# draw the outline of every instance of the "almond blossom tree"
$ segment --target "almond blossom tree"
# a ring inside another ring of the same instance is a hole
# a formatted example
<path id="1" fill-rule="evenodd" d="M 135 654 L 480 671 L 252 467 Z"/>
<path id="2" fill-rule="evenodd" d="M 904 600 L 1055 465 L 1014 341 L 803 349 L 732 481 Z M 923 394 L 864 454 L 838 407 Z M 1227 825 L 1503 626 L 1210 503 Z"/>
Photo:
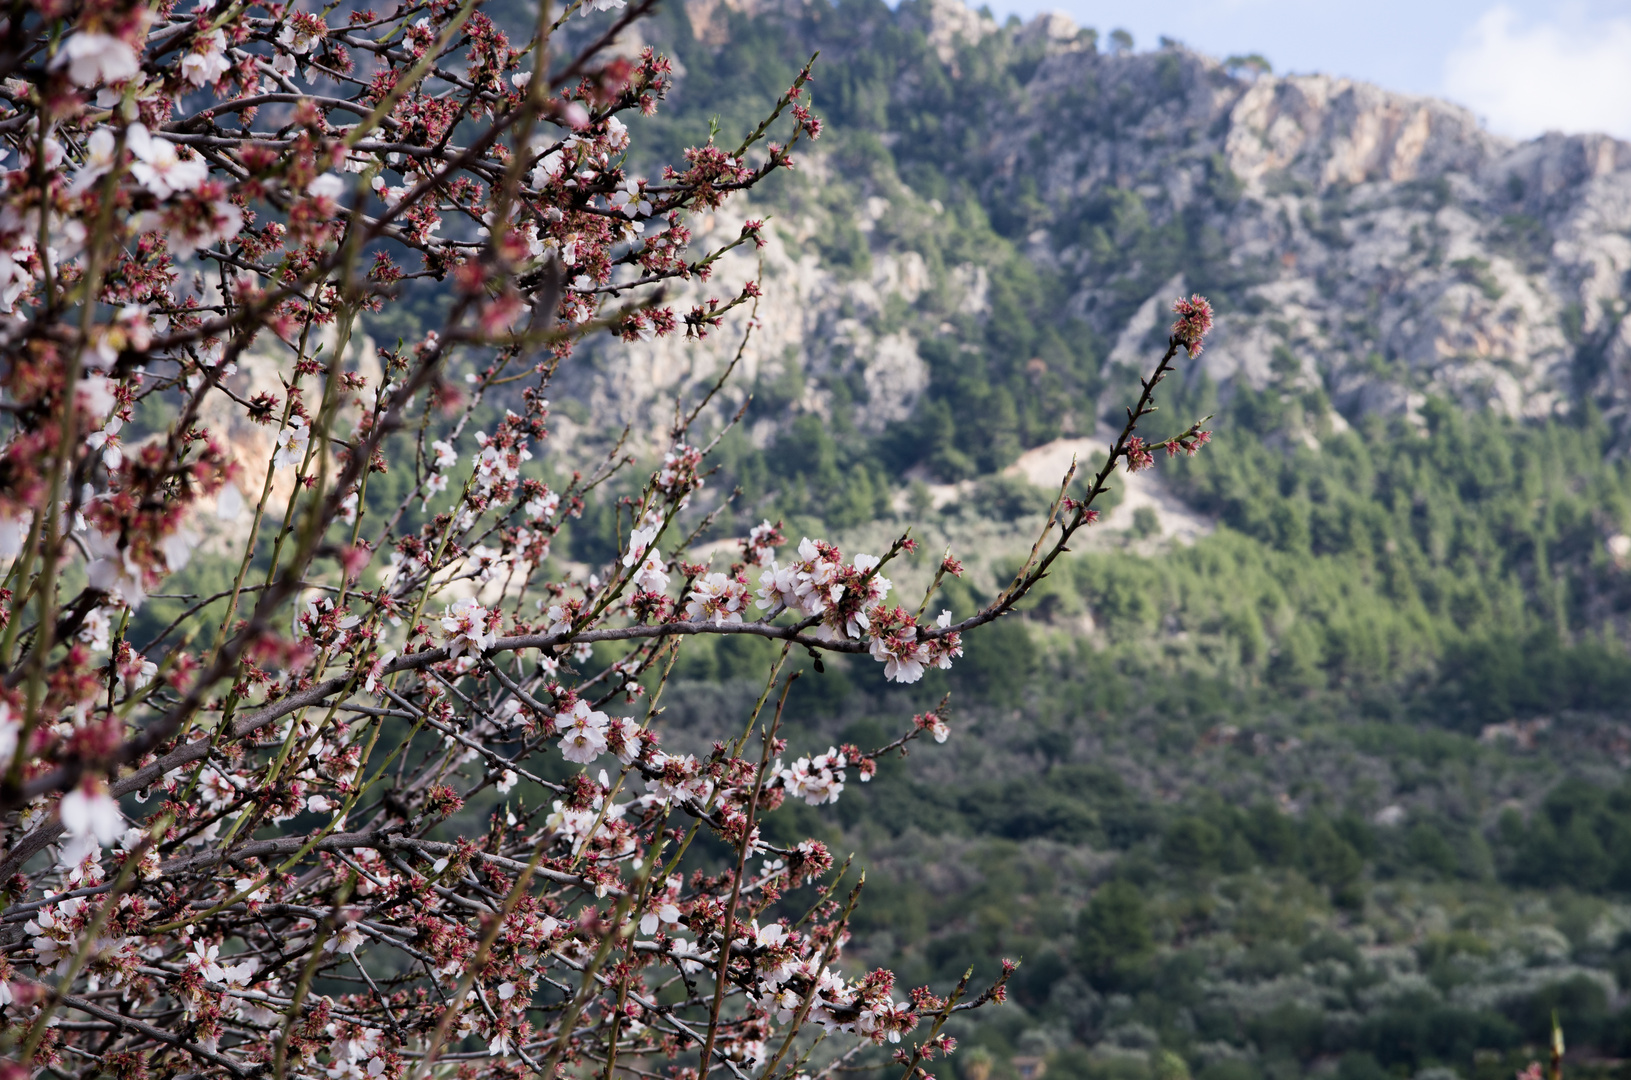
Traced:
<path id="1" fill-rule="evenodd" d="M 888 564 L 913 545 L 906 535 L 877 557 L 755 526 L 724 570 L 686 557 L 724 503 L 709 502 L 702 404 L 677 412 L 662 459 L 627 500 L 627 539 L 609 564 L 568 575 L 549 554 L 561 528 L 634 464 L 627 454 L 552 486 L 531 462 L 548 447 L 550 377 L 586 337 L 706 336 L 758 295 L 757 283 L 679 312 L 664 304 L 665 282 L 704 282 L 725 250 L 761 241 L 757 221 L 721 249 L 694 252 L 687 221 L 783 167 L 821 127 L 806 105 L 808 67 L 741 143 L 696 146 L 655 178 L 634 175 L 623 114 L 654 111 L 672 77 L 662 56 L 613 49 L 652 0 L 548 1 L 516 42 L 469 0 L 412 0 L 378 11 L 208 0 L 188 9 L 120 0 L 26 0 L 6 13 L 0 63 L 0 129 L 10 166 L 0 186 L 0 829 L 0 1072 L 6 1076 L 417 1077 L 432 1075 L 826 1076 L 868 1046 L 894 1044 L 906 1080 L 953 1047 L 941 1028 L 952 1012 L 1003 999 L 1004 984 L 899 994 L 888 971 L 853 971 L 842 959 L 858 890 L 821 843 L 771 844 L 761 822 L 789 797 L 826 804 L 914 739 L 949 737 L 946 706 L 915 717 L 889 745 L 789 756 L 782 721 L 796 655 L 831 652 L 871 656 L 881 679 L 910 683 L 962 656 L 966 633 L 1011 611 L 1087 525 L 1112 472 L 1205 443 L 1199 424 L 1152 445 L 1134 433 L 1179 352 L 1197 353 L 1212 316 L 1201 298 L 1180 301 L 1170 342 L 1097 474 L 1073 486 L 1073 467 L 1022 570 L 988 607 L 962 622 L 928 615 L 943 578 L 962 569 L 948 553 L 916 609 L 894 602 Z M 752 634 L 781 645 L 756 704 L 701 757 L 662 750 L 659 704 L 681 648 L 702 634 Z M 225 590 L 186 597 L 183 617 L 156 631 L 140 615 L 192 558 L 209 515 L 251 520 Z M 384 352 L 377 377 L 354 363 L 361 323 L 422 278 L 446 283 L 441 327 Z M 266 431 L 264 463 L 246 468 L 207 418 L 226 414 Z M 252 388 L 240 364 L 276 362 L 279 391 Z M 371 478 L 407 476 L 399 504 L 369 500 Z M 701 853 L 706 832 L 732 853 L 724 865 Z M 490 809 L 483 821 L 449 823 L 467 803 Z M 448 378 L 455 359 L 480 370 L 468 385 Z"/>

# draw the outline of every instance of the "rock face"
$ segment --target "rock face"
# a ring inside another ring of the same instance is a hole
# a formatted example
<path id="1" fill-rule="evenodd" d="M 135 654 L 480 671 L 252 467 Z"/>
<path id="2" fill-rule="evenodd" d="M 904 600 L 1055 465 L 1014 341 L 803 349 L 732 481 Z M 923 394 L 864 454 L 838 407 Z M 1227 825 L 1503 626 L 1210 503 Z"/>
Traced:
<path id="1" fill-rule="evenodd" d="M 801 161 L 802 179 L 758 206 L 740 202 L 698 231 L 729 240 L 743 216 L 774 214 L 777 233 L 763 253 L 735 252 L 693 297 L 725 296 L 763 261 L 765 294 L 735 393 L 772 386 L 785 411 L 826 412 L 840 383 L 857 432 L 871 435 L 912 414 L 931 379 L 918 346 L 937 335 L 963 339 L 988 316 L 987 278 L 995 259 L 953 244 L 927 259 L 913 234 L 945 233 L 949 213 L 922 180 L 924 130 L 942 147 L 927 163 L 976 193 L 998 234 L 1064 296 L 1059 316 L 1077 318 L 1097 332 L 1105 371 L 1146 356 L 1164 330 L 1164 307 L 1177 292 L 1205 291 L 1221 313 L 1203 365 L 1225 395 L 1243 385 L 1325 395 L 1339 425 L 1372 414 L 1411 416 L 1430 394 L 1524 418 L 1561 414 L 1589 401 L 1625 426 L 1631 398 L 1631 327 L 1625 319 L 1631 259 L 1631 146 L 1604 136 L 1549 136 L 1521 144 L 1489 135 L 1464 108 L 1329 76 L 1245 77 L 1174 43 L 1144 54 L 1109 55 L 1061 15 L 1003 27 L 952 0 L 907 0 L 896 9 L 866 8 L 861 27 L 810 14 L 821 3 L 691 0 L 689 37 L 660 43 L 693 67 L 699 50 L 728 50 L 732 25 L 782 33 L 789 57 L 816 49 L 839 65 L 866 60 L 874 40 L 896 43 L 873 66 L 893 67 L 886 109 L 839 108 L 832 139 Z M 591 430 L 651 421 L 664 392 L 714 379 L 740 345 L 740 326 L 698 345 L 662 341 L 607 352 L 566 374 L 562 389 L 586 407 Z M 871 137 L 884 147 L 859 180 L 839 165 L 849 135 Z M 969 105 L 956 86 L 995 68 L 1003 91 Z M 779 420 L 761 414 L 754 436 L 763 443 Z M 830 242 L 835 229 L 849 230 L 850 248 Z M 1087 420 L 1051 435 L 1087 434 Z"/>
<path id="2" fill-rule="evenodd" d="M 733 251 L 718 262 L 708 283 L 693 282 L 674 291 L 672 305 L 680 311 L 709 297 L 730 298 L 750 277 L 761 280 L 764 294 L 754 316 L 735 319 L 700 342 L 677 337 L 629 343 L 593 343 L 582 358 L 561 369 L 553 388 L 586 409 L 574 420 L 571 411 L 556 415 L 557 442 L 570 444 L 587 432 L 620 432 L 625 425 L 649 435 L 667 431 L 676 394 L 700 397 L 741 351 L 740 362 L 715 411 L 718 418 L 733 414 L 750 392 L 775 406 L 750 429 L 760 446 L 772 437 L 785 416 L 804 411 L 830 419 L 833 399 L 829 378 L 847 378 L 858 384 L 847 419 L 862 435 L 876 435 L 891 422 L 907 418 L 928 384 L 928 371 L 918 352 L 918 335 L 886 325 L 882 317 L 892 303 L 911 306 L 935 283 L 920 253 L 880 245 L 863 276 L 826 266 L 809 238 L 825 224 L 829 213 L 813 210 L 769 231 L 762 251 Z M 743 197 L 697 222 L 698 245 L 719 246 L 738 237 L 743 220 L 764 210 Z M 977 266 L 962 266 L 950 276 L 956 306 L 971 312 L 983 311 L 983 272 Z M 856 208 L 851 221 L 865 237 L 890 204 L 876 197 Z M 818 154 L 802 166 L 816 185 L 831 161 Z"/>
<path id="3" fill-rule="evenodd" d="M 1011 172 L 1040 169 L 1042 196 L 1058 217 L 1107 188 L 1134 188 L 1147 204 L 1196 215 L 1217 237 L 1226 267 L 1254 277 L 1225 310 L 1205 367 L 1219 381 L 1241 378 L 1261 388 L 1275 371 L 1277 346 L 1347 415 L 1408 409 L 1418 393 L 1432 392 L 1517 415 L 1543 416 L 1588 395 L 1623 413 L 1630 342 L 1623 319 L 1631 248 L 1631 146 L 1604 136 L 1552 136 L 1521 144 L 1491 136 L 1461 107 L 1321 75 L 1237 80 L 1203 56 L 1173 50 L 1120 60 L 1075 50 L 1048 57 L 1030 83 L 1022 121 L 1000 132 L 993 150 Z M 1075 137 L 1065 117 L 1074 90 L 1095 77 L 1106 97 L 1133 100 L 1167 97 L 1115 139 Z M 1081 279 L 1072 301 L 1085 313 L 1111 305 L 1092 252 L 1050 233 L 1036 248 Z M 1027 150 L 1028 132 L 1054 128 L 1044 162 Z M 1172 280 L 1155 297 L 1163 300 L 1186 283 Z"/>

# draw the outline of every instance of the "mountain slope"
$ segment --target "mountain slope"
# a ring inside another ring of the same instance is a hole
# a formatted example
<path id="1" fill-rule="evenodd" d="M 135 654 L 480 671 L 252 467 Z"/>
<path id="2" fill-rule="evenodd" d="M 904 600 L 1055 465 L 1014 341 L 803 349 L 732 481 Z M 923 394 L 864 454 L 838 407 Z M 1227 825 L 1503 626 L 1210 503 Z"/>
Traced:
<path id="1" fill-rule="evenodd" d="M 808 668 L 787 705 L 797 751 L 883 742 L 901 718 L 955 692 L 954 737 L 851 787 L 836 807 L 793 807 L 786 838 L 819 832 L 869 869 L 856 941 L 864 961 L 895 965 L 907 985 L 950 986 L 971 961 L 988 975 L 1004 955 L 1025 958 L 1010 1007 L 953 1021 L 964 1048 L 940 1070 L 963 1079 L 1152 1080 L 1504 1080 L 1543 1050 L 1555 1008 L 1569 1036 L 1571 1077 L 1616 1077 L 1631 1045 L 1631 786 L 1626 786 L 1631 468 L 1623 453 L 1629 148 L 1604 138 L 1500 141 L 1453 106 L 1323 77 L 1246 78 L 1180 47 L 1116 56 L 1059 17 L 1003 26 L 950 0 L 902 3 L 698 0 L 668 9 L 650 33 L 682 71 L 674 95 L 638 135 L 667 150 L 705 138 L 712 122 L 730 143 L 819 48 L 815 105 L 830 129 L 793 177 L 697 227 L 729 240 L 741 216 L 772 217 L 770 246 L 731 258 L 694 295 L 723 295 L 764 260 L 765 299 L 724 419 L 753 393 L 744 426 L 721 442 L 718 490 L 742 489 L 727 535 L 768 516 L 868 551 L 913 522 L 925 553 L 891 571 L 912 597 L 943 542 L 954 542 L 975 571 L 942 599 L 966 613 L 1039 515 L 1036 492 L 1003 471 L 1047 481 L 1117 407 L 1157 348 L 1172 296 L 1205 291 L 1222 312 L 1215 342 L 1166 389 L 1158 427 L 1215 412 L 1218 442 L 1193 461 L 1161 462 L 1123 500 L 1018 615 L 971 637 L 964 661 L 911 687 L 881 687 L 837 657 Z M 737 353 L 740 326 L 697 345 L 650 343 L 580 356 L 562 370 L 580 450 L 654 408 L 653 387 L 703 386 Z M 757 695 L 769 645 L 742 640 L 689 650 L 666 703 L 671 744 L 705 749 L 716 716 Z M 574 527 L 576 557 L 606 557 L 615 520 Z"/>
<path id="2" fill-rule="evenodd" d="M 1591 401 L 1618 426 L 1631 395 L 1626 275 L 1631 266 L 1631 146 L 1600 136 L 1551 136 L 1521 145 L 1486 134 L 1463 108 L 1325 76 L 1245 77 L 1171 42 L 1155 53 L 1109 55 L 1060 15 L 1002 27 L 950 0 L 913 0 L 894 10 L 866 2 L 756 4 L 696 1 L 671 10 L 652 35 L 679 60 L 676 92 L 648 134 L 668 148 L 703 136 L 715 116 L 727 134 L 746 124 L 808 54 L 820 49 L 815 107 L 830 123 L 828 138 L 805 158 L 805 172 L 735 214 L 772 213 L 782 229 L 767 258 L 766 338 L 748 352 L 749 384 L 763 371 L 780 389 L 777 405 L 852 412 L 858 432 L 906 431 L 889 458 L 942 476 L 1003 465 L 1023 448 L 1062 434 L 1090 434 L 1099 395 L 1118 367 L 1148 356 L 1163 304 L 1181 289 L 1212 295 L 1222 316 L 1202 368 L 1220 387 L 1285 385 L 1329 402 L 1338 426 L 1369 414 L 1414 416 L 1427 395 L 1516 416 L 1567 415 Z M 594 406 L 593 427 L 635 416 L 657 386 L 705 378 L 736 345 L 721 339 L 710 351 L 648 345 L 645 360 L 577 388 Z M 969 408 L 954 386 L 974 351 L 1007 426 L 984 461 L 962 459 L 935 436 Z M 753 272 L 747 254 L 723 270 L 727 281 Z M 700 223 L 727 237 L 735 219 Z"/>

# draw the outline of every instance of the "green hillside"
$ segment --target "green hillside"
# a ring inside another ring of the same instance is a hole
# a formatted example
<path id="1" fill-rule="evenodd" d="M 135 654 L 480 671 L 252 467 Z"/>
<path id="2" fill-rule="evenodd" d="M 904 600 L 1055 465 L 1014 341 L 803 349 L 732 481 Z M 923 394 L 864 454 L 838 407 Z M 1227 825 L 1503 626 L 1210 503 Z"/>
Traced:
<path id="1" fill-rule="evenodd" d="M 971 962 L 989 975 L 1001 957 L 1024 958 L 1009 1006 L 958 1021 L 960 1078 L 1088 1080 L 1506 1078 L 1541 1052 L 1555 1011 L 1568 1037 L 1572 1073 L 1631 1076 L 1631 817 L 1627 568 L 1610 542 L 1631 524 L 1631 477 L 1616 405 L 1592 389 L 1605 338 L 1575 308 L 1565 331 L 1578 390 L 1543 417 L 1475 405 L 1424 376 L 1409 409 L 1356 408 L 1355 370 L 1383 386 L 1404 363 L 1374 344 L 1378 306 L 1320 330 L 1344 342 L 1340 358 L 1282 326 L 1267 378 L 1214 380 L 1196 366 L 1165 389 L 1158 424 L 1214 415 L 1215 442 L 1195 459 L 1160 463 L 1161 483 L 1216 528 L 1190 546 L 1164 541 L 1148 514 L 1075 553 L 1019 615 L 972 638 L 962 666 L 888 691 L 868 664 L 830 657 L 794 691 L 795 752 L 842 741 L 881 744 L 923 707 L 953 693 L 954 736 L 849 787 L 838 805 L 781 814 L 778 828 L 826 837 L 869 869 L 857 931 L 862 957 L 943 989 Z M 1112 59 L 1053 114 L 1069 137 L 1153 150 L 1140 129 L 1171 113 L 1169 152 L 1201 177 L 1182 206 L 1145 187 L 1131 164 L 1124 184 L 1094 180 L 1069 204 L 1040 187 L 1054 133 L 1035 129 L 1018 161 L 988 152 L 1006 118 L 1027 114 L 1031 80 L 1057 42 L 1013 26 L 943 49 L 923 30 L 933 4 L 817 1 L 753 15 L 714 5 L 702 42 L 693 4 L 664 6 L 651 36 L 677 60 L 677 90 L 634 142 L 658 155 L 749 127 L 817 49 L 815 109 L 828 122 L 815 167 L 782 179 L 754 205 L 782 223 L 838 282 L 867 279 L 877 258 L 915 252 L 932 287 L 861 317 L 878 333 L 910 332 L 929 375 L 907 416 L 870 431 L 853 419 L 868 390 L 856 367 L 784 368 L 753 383 L 754 405 L 719 447 L 717 489 L 741 494 L 705 539 L 738 536 L 763 517 L 867 546 L 913 519 L 985 567 L 947 595 L 963 614 L 989 595 L 994 570 L 1017 556 L 1047 497 L 1001 472 L 1028 448 L 1094 431 L 1135 384 L 1135 368 L 1109 358 L 1139 306 L 1174 275 L 1228 313 L 1276 321 L 1262 288 L 1286 264 L 1245 250 L 1224 232 L 1236 215 L 1272 216 L 1184 118 L 1192 98 L 1232 77 L 1176 48 Z M 705 741 L 721 702 L 754 693 L 770 644 L 733 637 L 689 645 L 668 715 L 670 742 Z M 1351 190 L 1312 194 L 1297 225 L 1321 243 L 1347 245 Z M 1537 259 L 1546 220 L 1468 198 L 1465 211 Z M 570 557 L 592 563 L 616 550 L 611 509 L 572 524 Z M 1471 288 L 1498 291 L 1474 259 L 1452 267 L 1428 235 L 1409 257 Z M 1398 206 L 1435 210 L 1463 196 L 1431 176 L 1397 187 Z M 953 281 L 955 266 L 978 266 L 988 302 L 972 311 Z M 929 487 L 968 482 L 938 511 Z M 810 386 L 825 394 L 825 415 L 800 407 Z M 1099 57 L 1088 30 L 1070 47 Z M 872 198 L 888 210 L 855 224 Z"/>

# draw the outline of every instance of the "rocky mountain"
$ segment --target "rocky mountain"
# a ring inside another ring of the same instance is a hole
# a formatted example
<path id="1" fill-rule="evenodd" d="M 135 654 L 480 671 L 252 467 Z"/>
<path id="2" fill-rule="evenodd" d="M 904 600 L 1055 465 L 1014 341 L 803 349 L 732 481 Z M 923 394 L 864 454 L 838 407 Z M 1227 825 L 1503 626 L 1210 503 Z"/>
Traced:
<path id="1" fill-rule="evenodd" d="M 677 89 L 645 137 L 666 147 L 755 115 L 805 56 L 820 49 L 814 105 L 831 127 L 793 179 L 698 224 L 702 233 L 733 237 L 740 217 L 771 215 L 776 235 L 762 256 L 766 289 L 737 393 L 757 392 L 753 439 L 762 446 L 800 412 L 879 441 L 889 465 L 949 480 L 1007 465 L 1024 447 L 1094 431 L 1100 397 L 1156 348 L 1171 297 L 1198 290 L 1219 308 L 1218 331 L 1199 364 L 1225 402 L 1243 386 L 1293 402 L 1282 426 L 1304 442 L 1372 415 L 1413 417 L 1429 396 L 1517 417 L 1565 415 L 1592 404 L 1621 426 L 1631 399 L 1631 326 L 1625 320 L 1631 256 L 1631 146 L 1605 136 L 1550 136 L 1522 143 L 1491 135 L 1462 107 L 1322 75 L 1278 76 L 1208 58 L 1171 40 L 1148 52 L 1102 50 L 1095 34 L 1056 14 L 1002 25 L 951 0 L 907 0 L 896 9 L 857 0 L 688 0 L 647 31 L 677 62 Z M 566 380 L 583 431 L 611 431 L 661 405 L 663 392 L 712 377 L 740 344 L 733 333 L 696 345 L 668 341 L 605 352 Z M 752 253 L 727 259 L 711 295 L 758 271 Z M 972 452 L 947 431 L 980 419 L 989 445 Z"/>

